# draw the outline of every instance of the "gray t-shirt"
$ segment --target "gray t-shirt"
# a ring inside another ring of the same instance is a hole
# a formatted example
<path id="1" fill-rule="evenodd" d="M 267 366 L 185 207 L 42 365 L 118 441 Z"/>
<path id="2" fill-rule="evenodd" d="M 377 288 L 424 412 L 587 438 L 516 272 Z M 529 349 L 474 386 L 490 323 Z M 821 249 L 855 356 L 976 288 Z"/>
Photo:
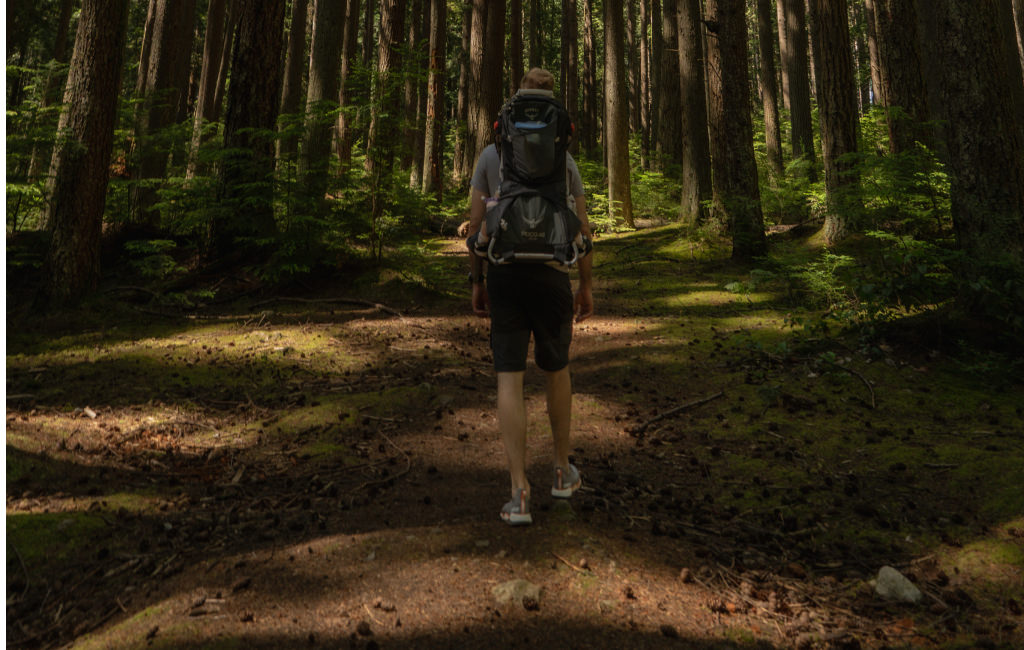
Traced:
<path id="1" fill-rule="evenodd" d="M 495 144 L 490 144 L 481 153 L 477 162 L 471 181 L 472 187 L 488 196 L 496 196 L 500 186 L 500 160 Z M 584 195 L 584 190 L 579 170 L 571 154 L 566 153 L 568 193 L 573 197 L 578 197 Z"/>

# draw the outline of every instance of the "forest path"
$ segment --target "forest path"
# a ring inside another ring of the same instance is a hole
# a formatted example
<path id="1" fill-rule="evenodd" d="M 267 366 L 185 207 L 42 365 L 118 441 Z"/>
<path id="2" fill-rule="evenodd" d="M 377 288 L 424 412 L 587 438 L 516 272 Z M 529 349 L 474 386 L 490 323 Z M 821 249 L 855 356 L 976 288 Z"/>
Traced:
<path id="1" fill-rule="evenodd" d="M 933 527 L 937 516 L 961 518 L 963 534 L 1010 544 L 1019 524 L 979 520 L 973 497 L 921 485 L 952 471 L 946 449 L 901 454 L 888 440 L 921 421 L 880 387 L 902 385 L 957 432 L 975 428 L 976 411 L 953 408 L 931 390 L 934 377 L 893 356 L 891 365 L 851 355 L 846 370 L 827 372 L 808 350 L 782 359 L 784 312 L 776 295 L 722 290 L 739 272 L 726 264 L 689 259 L 669 232 L 609 242 L 596 271 L 597 316 L 577 327 L 574 340 L 574 458 L 584 474 L 584 488 L 567 504 L 546 495 L 551 463 L 541 377 L 534 367 L 527 374 L 530 464 L 535 524 L 511 529 L 496 516 L 508 493 L 504 454 L 496 427 L 486 323 L 468 314 L 468 297 L 417 292 L 390 294 L 386 309 L 331 300 L 341 292 L 329 286 L 308 295 L 250 301 L 199 320 L 111 326 L 17 347 L 8 353 L 8 644 L 27 647 L 454 647 L 871 647 L 895 643 L 930 645 L 963 633 L 1006 643 L 1020 637 L 1005 590 L 1021 577 L 1017 561 L 989 559 L 968 576 L 949 578 L 946 558 L 897 541 Z M 1022 450 L 1003 434 L 1021 420 L 1012 407 L 1020 386 L 986 402 L 994 451 L 977 462 L 1004 468 L 1007 494 Z M 883 563 L 907 569 L 936 601 L 916 608 L 880 602 L 865 583 Z M 501 605 L 494 588 L 519 579 L 540 591 Z M 457 244 L 438 259 L 445 277 L 462 277 Z M 383 284 L 360 292 L 360 298 L 379 300 Z M 864 446 L 875 446 L 886 461 L 863 457 Z M 703 398 L 715 399 L 678 412 L 672 410 Z"/>

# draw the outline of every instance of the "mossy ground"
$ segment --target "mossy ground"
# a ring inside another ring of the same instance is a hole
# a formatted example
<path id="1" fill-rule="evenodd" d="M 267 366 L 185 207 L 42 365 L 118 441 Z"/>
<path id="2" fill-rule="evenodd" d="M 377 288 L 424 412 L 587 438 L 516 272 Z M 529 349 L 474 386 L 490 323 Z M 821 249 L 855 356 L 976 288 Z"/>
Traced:
<path id="1" fill-rule="evenodd" d="M 785 276 L 733 264 L 716 248 L 686 239 L 676 227 L 601 237 L 595 266 L 597 317 L 577 327 L 574 346 L 575 461 L 585 470 L 586 488 L 568 509 L 537 500 L 538 526 L 497 555 L 479 539 L 505 491 L 484 322 L 469 317 L 457 242 L 429 242 L 426 262 L 411 254 L 389 268 L 307 289 L 300 301 L 253 295 L 181 318 L 163 318 L 102 297 L 75 312 L 38 320 L 9 309 L 7 362 L 8 638 L 49 646 L 81 639 L 81 647 L 247 647 L 252 640 L 242 628 L 226 630 L 164 611 L 139 622 L 173 585 L 186 601 L 205 573 L 283 549 L 294 558 L 304 548 L 361 562 L 388 557 L 397 571 L 437 571 L 438 554 L 464 557 L 463 582 L 475 573 L 550 564 L 584 610 L 602 612 L 608 626 L 625 617 L 641 628 L 657 614 L 636 609 L 646 593 L 682 591 L 678 568 L 692 566 L 719 622 L 691 642 L 750 647 L 856 639 L 863 646 L 1020 642 L 1024 588 L 1024 383 L 965 348 L 812 331 L 793 324 L 817 322 L 820 313 Z M 869 579 L 885 564 L 895 565 L 924 587 L 929 600 L 917 607 L 881 603 L 870 595 Z M 543 457 L 548 442 L 539 372 L 527 372 L 531 456 Z M 812 259 L 821 252 L 813 238 L 777 243 L 772 254 L 789 262 Z M 308 644 L 305 634 L 286 630 L 263 641 Z M 708 401 L 665 418 L 670 410 L 707 397 Z M 595 645 L 623 641 L 595 630 Z M 401 318 L 371 305 L 375 301 L 402 312 Z M 576 550 L 551 555 L 567 539 Z M 587 556 L 602 571 L 579 569 Z M 369 303 L 330 302 L 341 295 Z"/>

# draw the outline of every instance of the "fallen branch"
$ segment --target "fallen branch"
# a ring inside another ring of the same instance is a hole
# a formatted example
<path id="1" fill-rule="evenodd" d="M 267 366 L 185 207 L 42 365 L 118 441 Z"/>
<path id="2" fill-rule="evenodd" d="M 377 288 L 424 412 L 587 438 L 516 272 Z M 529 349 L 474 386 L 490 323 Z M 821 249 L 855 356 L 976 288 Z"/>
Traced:
<path id="1" fill-rule="evenodd" d="M 571 563 L 567 560 L 561 556 L 556 553 L 552 552 L 552 554 L 555 558 L 559 560 L 575 571 L 582 573 L 589 573 L 586 569 L 582 568 Z"/>
<path id="2" fill-rule="evenodd" d="M 868 388 L 870 395 L 870 404 L 872 409 L 876 408 L 875 394 L 873 388 L 863 375 L 855 370 L 831 361 L 825 360 L 830 365 L 845 371 L 855 376 Z"/>
<path id="3" fill-rule="evenodd" d="M 714 394 L 682 405 L 660 414 L 631 429 L 631 432 L 635 434 L 641 434 L 651 425 L 662 420 L 676 415 L 687 410 L 704 404 L 725 395 L 721 391 Z"/>
<path id="4" fill-rule="evenodd" d="M 399 311 L 384 304 L 358 299 L 344 298 L 309 299 L 296 297 L 278 296 L 249 305 L 251 309 L 276 302 L 293 302 L 305 304 L 332 303 L 350 304 L 371 307 L 384 312 L 391 314 L 404 321 L 404 318 Z"/>

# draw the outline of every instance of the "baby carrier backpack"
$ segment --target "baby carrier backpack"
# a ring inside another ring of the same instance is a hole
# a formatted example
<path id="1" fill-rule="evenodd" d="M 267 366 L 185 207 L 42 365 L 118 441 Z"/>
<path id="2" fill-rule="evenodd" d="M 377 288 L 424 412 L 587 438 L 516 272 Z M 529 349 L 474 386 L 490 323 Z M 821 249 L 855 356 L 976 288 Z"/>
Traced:
<path id="1" fill-rule="evenodd" d="M 589 250 L 580 233 L 580 221 L 569 205 L 566 158 L 574 127 L 564 107 L 546 90 L 522 89 L 503 106 L 495 123 L 496 143 L 500 161 L 500 190 L 497 198 L 488 200 L 484 226 L 475 242 L 470 242 L 476 254 L 487 257 L 492 264 L 499 265 L 516 262 L 553 263 L 571 266 Z"/>

